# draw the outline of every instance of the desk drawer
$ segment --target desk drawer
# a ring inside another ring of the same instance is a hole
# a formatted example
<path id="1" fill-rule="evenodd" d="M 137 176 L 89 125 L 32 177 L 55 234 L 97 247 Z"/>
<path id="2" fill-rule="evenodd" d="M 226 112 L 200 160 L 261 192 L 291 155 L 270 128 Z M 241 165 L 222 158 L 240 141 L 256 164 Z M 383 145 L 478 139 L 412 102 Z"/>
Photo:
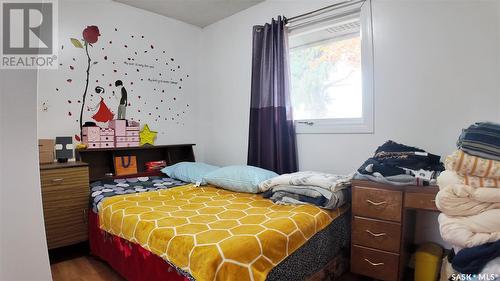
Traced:
<path id="1" fill-rule="evenodd" d="M 400 255 L 359 246 L 354 245 L 352 246 L 351 261 L 351 271 L 354 273 L 370 277 L 375 279 L 389 281 L 394 281 L 398 280 L 399 256 Z"/>
<path id="2" fill-rule="evenodd" d="M 435 204 L 435 194 L 431 193 L 415 193 L 407 192 L 405 195 L 405 207 L 408 208 L 423 209 L 433 211 L 438 211 L 438 210 Z"/>
<path id="3" fill-rule="evenodd" d="M 352 243 L 359 245 L 392 252 L 399 252 L 401 239 L 401 224 L 392 222 L 389 222 L 366 218 L 358 217 L 354 217 L 352 225 Z"/>
<path id="4" fill-rule="evenodd" d="M 353 187 L 352 209 L 354 215 L 401 222 L 403 193 L 399 191 L 384 189 L 372 188 L 357 186 Z"/>

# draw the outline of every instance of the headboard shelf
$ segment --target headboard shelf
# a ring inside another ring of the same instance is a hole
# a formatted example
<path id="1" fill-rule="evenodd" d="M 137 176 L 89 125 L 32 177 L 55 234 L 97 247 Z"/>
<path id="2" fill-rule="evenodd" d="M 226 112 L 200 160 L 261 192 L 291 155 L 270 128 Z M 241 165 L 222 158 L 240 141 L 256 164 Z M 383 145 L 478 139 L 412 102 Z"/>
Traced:
<path id="1" fill-rule="evenodd" d="M 90 181 L 114 178 L 122 178 L 125 176 L 116 176 L 115 173 L 114 161 L 115 157 L 126 156 L 136 156 L 137 162 L 137 174 L 125 177 L 140 176 L 147 176 L 160 175 L 160 172 L 156 171 L 150 172 L 146 170 L 145 163 L 151 161 L 156 161 L 165 160 L 168 166 L 179 162 L 186 161 L 195 161 L 193 149 L 194 144 L 175 144 L 173 145 L 163 145 L 117 148 L 83 149 L 76 150 L 76 155 L 77 159 L 88 164 Z M 109 176 L 110 172 L 114 176 Z"/>
<path id="2" fill-rule="evenodd" d="M 179 148 L 184 148 L 190 146 L 194 146 L 197 144 L 173 144 L 171 145 L 148 145 L 133 147 L 110 148 L 104 148 L 82 149 L 78 149 L 75 151 L 79 152 L 90 153 L 94 152 L 113 151 L 120 151 L 141 150 L 156 150 L 160 149 Z"/>

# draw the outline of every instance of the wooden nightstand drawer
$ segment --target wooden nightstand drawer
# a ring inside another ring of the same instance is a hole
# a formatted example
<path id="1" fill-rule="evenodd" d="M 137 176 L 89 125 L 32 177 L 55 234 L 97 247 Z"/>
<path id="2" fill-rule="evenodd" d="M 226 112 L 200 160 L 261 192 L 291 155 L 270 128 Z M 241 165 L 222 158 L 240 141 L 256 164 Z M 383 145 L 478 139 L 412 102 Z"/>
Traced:
<path id="1" fill-rule="evenodd" d="M 87 240 L 88 236 L 88 216 L 87 216 L 89 201 L 89 188 L 88 167 L 84 166 L 75 167 L 71 166 L 66 167 L 62 164 L 57 164 L 57 168 L 49 168 L 43 169 L 48 166 L 42 166 L 40 172 L 45 226 L 48 246 L 49 249 L 70 245 Z"/>
<path id="2" fill-rule="evenodd" d="M 403 192 L 384 189 L 371 188 L 358 186 L 354 186 L 352 193 L 352 203 L 353 215 L 375 218 L 400 222 L 401 223 Z"/>
<path id="3" fill-rule="evenodd" d="M 72 168 L 66 168 L 45 170 L 41 170 L 40 175 L 41 179 L 41 183 L 42 189 L 50 187 L 58 187 L 62 188 L 67 187 L 71 187 L 77 185 L 85 185 L 88 187 L 89 182 L 88 177 L 88 167 L 74 167 Z"/>
<path id="4" fill-rule="evenodd" d="M 359 245 L 392 252 L 399 252 L 401 239 L 401 226 L 399 223 L 389 222 L 355 216 L 352 225 L 352 243 Z"/>
<path id="5" fill-rule="evenodd" d="M 388 281 L 394 281 L 398 280 L 399 256 L 400 255 L 368 248 L 353 245 L 351 255 L 351 271 L 354 273 L 370 277 L 376 279 Z"/>
<path id="6" fill-rule="evenodd" d="M 413 193 L 407 192 L 405 195 L 405 207 L 407 208 L 422 209 L 433 211 L 438 211 L 438 210 L 435 204 L 435 194 L 431 193 Z"/>

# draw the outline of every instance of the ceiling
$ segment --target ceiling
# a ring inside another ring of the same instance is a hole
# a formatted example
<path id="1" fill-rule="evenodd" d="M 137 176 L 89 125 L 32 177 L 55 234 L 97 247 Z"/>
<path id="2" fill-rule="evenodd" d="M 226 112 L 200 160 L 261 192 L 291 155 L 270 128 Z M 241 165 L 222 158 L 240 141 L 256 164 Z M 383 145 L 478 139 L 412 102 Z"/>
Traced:
<path id="1" fill-rule="evenodd" d="M 201 27 L 204 27 L 252 6 L 264 1 L 265 0 L 143 0 L 139 1 L 135 0 L 115 0 L 113 1 L 118 2 L 149 11 Z"/>

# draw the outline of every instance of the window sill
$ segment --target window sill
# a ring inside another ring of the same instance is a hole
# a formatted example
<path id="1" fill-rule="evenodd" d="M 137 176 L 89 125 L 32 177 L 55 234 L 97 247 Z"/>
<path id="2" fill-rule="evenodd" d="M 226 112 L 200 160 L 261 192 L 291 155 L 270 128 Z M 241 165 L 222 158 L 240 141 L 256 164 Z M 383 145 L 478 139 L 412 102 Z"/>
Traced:
<path id="1" fill-rule="evenodd" d="M 296 134 L 374 134 L 373 123 L 369 122 L 346 120 L 338 121 L 339 120 L 295 120 L 295 126 Z"/>

